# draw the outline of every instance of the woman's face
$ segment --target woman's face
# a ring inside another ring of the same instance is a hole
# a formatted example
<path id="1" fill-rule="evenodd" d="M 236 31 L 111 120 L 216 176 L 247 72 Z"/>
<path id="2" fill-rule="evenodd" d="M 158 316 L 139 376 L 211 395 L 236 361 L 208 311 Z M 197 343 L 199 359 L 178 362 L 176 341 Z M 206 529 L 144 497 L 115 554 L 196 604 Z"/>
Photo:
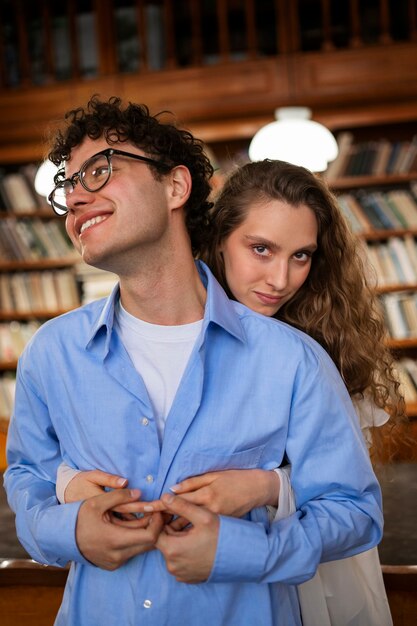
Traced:
<path id="1" fill-rule="evenodd" d="M 292 298 L 305 281 L 311 268 L 312 256 L 317 247 L 318 225 L 314 212 L 306 205 L 295 207 L 279 200 L 271 199 L 251 206 L 244 221 L 221 243 L 220 250 L 223 256 L 226 281 L 235 299 L 257 312 L 271 317 L 287 302 Z"/>

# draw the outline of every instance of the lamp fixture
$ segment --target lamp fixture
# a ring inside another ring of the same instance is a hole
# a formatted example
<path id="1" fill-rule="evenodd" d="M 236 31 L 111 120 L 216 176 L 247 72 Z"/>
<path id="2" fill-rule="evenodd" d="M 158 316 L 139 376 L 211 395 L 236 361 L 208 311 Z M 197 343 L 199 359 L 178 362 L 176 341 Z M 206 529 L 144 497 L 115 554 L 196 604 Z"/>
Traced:
<path id="1" fill-rule="evenodd" d="M 38 194 L 47 198 L 51 192 L 54 187 L 54 177 L 58 169 L 50 160 L 46 160 L 42 162 L 37 171 L 34 182 L 35 189 Z"/>
<path id="2" fill-rule="evenodd" d="M 338 153 L 337 143 L 331 132 L 323 125 L 311 119 L 312 111 L 306 107 L 284 107 L 276 109 L 275 114 L 276 120 L 261 128 L 254 136 L 249 147 L 249 157 L 251 161 L 259 161 L 267 158 L 277 160 L 281 160 L 305 167 L 314 172 L 321 172 L 327 169 L 328 163 L 336 158 Z"/>

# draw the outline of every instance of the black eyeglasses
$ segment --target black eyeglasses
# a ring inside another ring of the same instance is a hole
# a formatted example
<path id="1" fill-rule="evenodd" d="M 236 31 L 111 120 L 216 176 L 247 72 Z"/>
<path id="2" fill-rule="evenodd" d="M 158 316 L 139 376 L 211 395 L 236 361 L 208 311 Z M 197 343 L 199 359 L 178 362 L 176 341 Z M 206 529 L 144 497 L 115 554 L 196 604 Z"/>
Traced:
<path id="1" fill-rule="evenodd" d="M 114 155 L 118 155 L 135 159 L 154 166 L 162 172 L 167 172 L 171 170 L 173 166 L 147 157 L 111 148 L 108 148 L 92 156 L 83 163 L 79 171 L 74 174 L 70 178 L 59 180 L 64 175 L 63 170 L 57 173 L 54 179 L 55 186 L 48 199 L 55 213 L 60 216 L 64 216 L 68 213 L 67 198 L 73 191 L 78 181 L 86 191 L 95 192 L 103 188 L 109 182 L 112 172 L 112 164 L 111 159 Z"/>

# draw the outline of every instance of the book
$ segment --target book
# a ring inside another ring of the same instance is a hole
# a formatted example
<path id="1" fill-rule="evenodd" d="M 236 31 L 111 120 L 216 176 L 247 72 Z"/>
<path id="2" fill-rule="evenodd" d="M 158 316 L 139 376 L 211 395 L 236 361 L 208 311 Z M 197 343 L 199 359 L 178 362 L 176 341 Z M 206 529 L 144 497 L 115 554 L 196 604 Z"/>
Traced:
<path id="1" fill-rule="evenodd" d="M 401 282 L 413 284 L 417 284 L 417 274 L 411 262 L 404 244 L 403 240 L 397 237 L 392 237 L 388 239 L 388 249 L 392 256 L 395 265 L 398 271 L 398 275 L 402 278 Z"/>
<path id="2" fill-rule="evenodd" d="M 388 248 L 388 245 L 384 243 L 385 244 L 379 244 L 375 246 L 376 253 L 380 261 L 386 281 L 386 285 L 394 285 L 398 284 L 402 282 L 400 276 L 398 275 L 397 268 L 395 264 L 392 256 Z"/>
<path id="3" fill-rule="evenodd" d="M 380 230 L 393 229 L 393 225 L 389 219 L 378 204 L 370 194 L 361 190 L 357 191 L 357 198 L 360 205 L 367 218 L 371 223 L 374 229 Z"/>
<path id="4" fill-rule="evenodd" d="M 365 213 L 363 209 L 357 199 L 353 194 L 341 194 L 338 198 L 339 204 L 343 210 L 344 208 L 346 217 L 349 215 L 353 215 L 353 221 L 354 219 L 356 224 L 360 223 L 362 230 L 356 232 L 361 232 L 365 234 L 373 231 L 374 229 L 373 225 Z"/>
<path id="5" fill-rule="evenodd" d="M 401 360 L 396 362 L 396 368 L 398 376 L 400 383 L 400 389 L 404 396 L 406 403 L 412 403 L 417 402 L 417 391 L 413 382 L 413 380 L 408 371 Z"/>
<path id="6" fill-rule="evenodd" d="M 55 281 L 54 276 L 54 271 L 47 270 L 40 273 L 40 277 L 43 299 L 43 309 L 52 313 L 56 313 L 60 309 L 58 297 L 56 289 Z"/>
<path id="7" fill-rule="evenodd" d="M 71 270 L 63 270 L 54 273 L 54 280 L 58 303 L 58 308 L 61 310 L 69 310 L 75 308 L 80 305 L 80 299 L 74 275 Z"/>
<path id="8" fill-rule="evenodd" d="M 382 175 L 386 173 L 387 167 L 388 162 L 391 151 L 391 142 L 386 139 L 381 139 L 378 143 L 378 148 L 376 156 L 373 165 L 372 171 L 371 173 L 376 176 Z"/>
<path id="9" fill-rule="evenodd" d="M 402 189 L 396 189 L 387 192 L 387 196 L 396 208 L 396 209 L 403 217 L 407 228 L 417 228 L 417 204 L 409 191 Z"/>
<path id="10" fill-rule="evenodd" d="M 350 156 L 350 152 L 354 139 L 353 134 L 349 132 L 342 132 L 337 136 L 338 152 L 338 156 L 329 165 L 325 173 L 325 177 L 330 181 L 342 176 L 343 176 L 345 171 L 347 162 Z"/>
<path id="11" fill-rule="evenodd" d="M 403 238 L 404 246 L 406 250 L 410 264 L 413 266 L 414 272 L 417 272 L 417 244 L 415 238 L 410 234 L 406 234 Z"/>
<path id="12" fill-rule="evenodd" d="M 16 213 L 35 213 L 38 207 L 29 184 L 25 177 L 20 171 L 4 174 L 0 179 L 0 184 L 5 190 L 9 203 L 9 211 Z"/>
<path id="13" fill-rule="evenodd" d="M 375 204 L 377 210 L 381 211 L 386 217 L 389 223 L 391 223 L 393 229 L 402 229 L 404 226 L 403 222 L 400 217 L 387 200 L 386 195 L 382 192 L 378 191 L 374 191 L 369 194 Z"/>
<path id="14" fill-rule="evenodd" d="M 374 273 L 373 275 L 368 275 L 368 280 L 377 287 L 383 287 L 389 284 L 389 281 L 387 277 L 378 252 L 378 245 L 372 245 L 366 244 L 366 250 L 368 262 Z"/>
<path id="15" fill-rule="evenodd" d="M 393 339 L 406 339 L 409 335 L 409 331 L 401 310 L 400 303 L 400 295 L 397 293 L 391 293 L 387 294 L 384 294 L 381 299 L 388 329 Z"/>

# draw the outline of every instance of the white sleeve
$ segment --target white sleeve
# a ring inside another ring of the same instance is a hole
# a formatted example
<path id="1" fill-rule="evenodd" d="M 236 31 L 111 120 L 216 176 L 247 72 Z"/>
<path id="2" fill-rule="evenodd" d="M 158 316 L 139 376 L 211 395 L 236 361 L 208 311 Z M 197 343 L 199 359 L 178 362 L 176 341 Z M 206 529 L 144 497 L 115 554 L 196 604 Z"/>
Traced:
<path id="1" fill-rule="evenodd" d="M 65 463 L 61 463 L 57 470 L 56 489 L 56 496 L 61 505 L 65 503 L 65 490 L 69 483 L 80 471 L 70 467 Z"/>
<path id="2" fill-rule="evenodd" d="M 372 400 L 367 396 L 363 397 L 352 397 L 352 401 L 359 418 L 360 426 L 366 443 L 369 448 L 372 444 L 371 428 L 381 426 L 389 420 L 389 414 L 384 410 L 376 406 Z"/>
<path id="3" fill-rule="evenodd" d="M 277 473 L 280 479 L 280 486 L 278 502 L 278 508 L 267 506 L 270 522 L 277 521 L 291 515 L 296 511 L 294 495 L 291 485 L 290 479 L 291 467 L 288 465 L 281 468 L 277 468 L 273 470 Z"/>

